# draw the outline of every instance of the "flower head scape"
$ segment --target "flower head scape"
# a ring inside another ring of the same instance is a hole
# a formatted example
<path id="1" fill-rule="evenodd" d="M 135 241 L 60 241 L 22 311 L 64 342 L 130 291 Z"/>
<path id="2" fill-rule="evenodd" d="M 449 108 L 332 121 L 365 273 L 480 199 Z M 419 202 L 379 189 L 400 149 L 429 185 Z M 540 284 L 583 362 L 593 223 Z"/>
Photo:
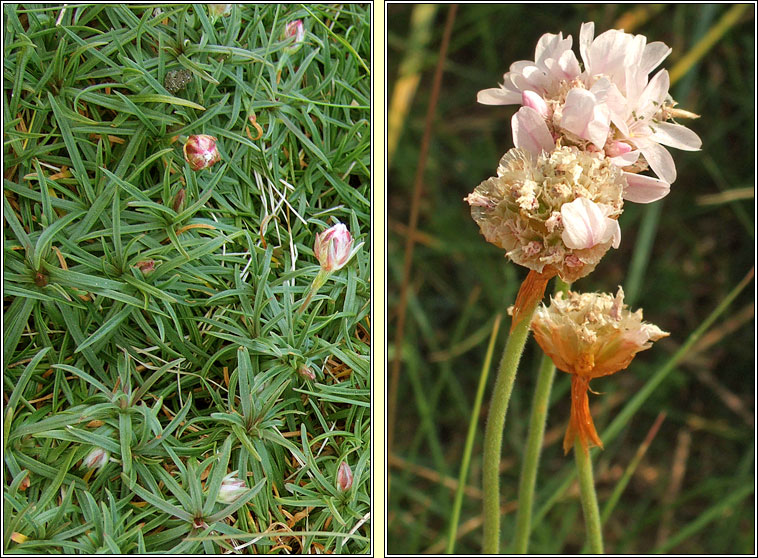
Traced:
<path id="1" fill-rule="evenodd" d="M 620 286 L 616 295 L 593 293 L 558 293 L 551 301 L 550 306 L 542 306 L 537 309 L 531 324 L 535 339 L 543 350 L 553 361 L 557 368 L 572 375 L 572 397 L 570 422 L 564 440 L 564 452 L 568 452 L 577 437 L 586 451 L 590 444 L 602 447 L 602 443 L 596 432 L 589 410 L 588 392 L 590 379 L 612 374 L 629 366 L 636 354 L 651 347 L 653 342 L 670 335 L 656 326 L 643 321 L 642 309 L 632 313 L 624 303 L 624 291 Z"/>

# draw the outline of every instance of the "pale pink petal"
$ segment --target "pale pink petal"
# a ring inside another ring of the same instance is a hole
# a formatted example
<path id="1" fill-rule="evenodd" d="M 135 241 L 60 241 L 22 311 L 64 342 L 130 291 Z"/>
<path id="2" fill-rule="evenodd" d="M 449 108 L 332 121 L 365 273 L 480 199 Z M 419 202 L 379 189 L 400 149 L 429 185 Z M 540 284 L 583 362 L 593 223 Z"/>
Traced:
<path id="1" fill-rule="evenodd" d="M 615 84 L 611 84 L 606 93 L 605 99 L 605 103 L 609 110 L 611 121 L 618 128 L 621 135 L 625 137 L 629 135 L 629 128 L 626 121 L 628 115 L 627 100 L 623 94 L 619 90 Z"/>
<path id="2" fill-rule="evenodd" d="M 646 141 L 636 141 L 637 144 L 650 167 L 657 176 L 669 183 L 673 183 L 676 178 L 676 170 L 673 158 L 669 152 L 661 145 L 652 141 L 644 140 Z"/>
<path id="3" fill-rule="evenodd" d="M 636 203 L 648 203 L 656 201 L 666 196 L 670 190 L 670 184 L 664 181 L 652 177 L 630 173 L 624 173 L 627 183 L 624 189 L 623 194 L 624 199 Z"/>
<path id="4" fill-rule="evenodd" d="M 572 38 L 570 35 L 564 40 L 561 32 L 557 35 L 546 33 L 539 40 L 535 52 L 535 62 L 539 65 L 543 65 L 547 59 L 558 58 L 564 52 L 571 49 L 572 45 Z"/>
<path id="5" fill-rule="evenodd" d="M 527 88 L 540 92 L 545 91 L 550 85 L 551 80 L 549 79 L 544 70 L 536 66 L 528 66 L 522 71 L 522 75 L 529 87 Z"/>
<path id="6" fill-rule="evenodd" d="M 579 40 L 580 54 L 586 70 L 589 70 L 589 50 L 593 41 L 594 35 L 594 22 L 589 22 L 587 23 L 582 23 L 580 30 Z"/>
<path id="7" fill-rule="evenodd" d="M 647 40 L 644 35 L 633 35 L 625 34 L 625 66 L 633 65 L 638 66 L 642 58 Z"/>
<path id="8" fill-rule="evenodd" d="M 562 80 L 570 81 L 581 74 L 581 69 L 575 55 L 572 50 L 567 50 L 556 58 L 547 59 L 544 64 L 553 80 L 557 83 Z"/>
<path id="9" fill-rule="evenodd" d="M 679 124 L 664 122 L 650 124 L 654 131 L 650 138 L 658 143 L 679 149 L 689 151 L 696 151 L 701 148 L 702 142 L 698 135 L 691 130 Z"/>
<path id="10" fill-rule="evenodd" d="M 530 107 L 537 111 L 540 116 L 544 118 L 548 118 L 549 110 L 548 106 L 542 96 L 533 91 L 526 90 L 522 92 L 522 105 Z"/>
<path id="11" fill-rule="evenodd" d="M 618 221 L 610 218 L 607 222 L 608 228 L 612 233 L 612 240 L 613 238 L 612 246 L 615 250 L 620 246 L 621 238 L 621 230 Z"/>
<path id="12" fill-rule="evenodd" d="M 584 89 L 574 88 L 567 94 L 561 121 L 561 127 L 581 137 L 590 141 L 600 149 L 604 146 L 609 132 L 610 116 L 606 106 L 599 104 L 594 94 Z"/>
<path id="13" fill-rule="evenodd" d="M 543 151 L 548 152 L 555 148 L 555 143 L 551 134 L 544 120 L 539 113 L 530 107 L 525 106 L 520 108 L 518 112 L 512 117 L 512 127 L 514 146 L 525 149 L 534 155 L 538 155 Z"/>
<path id="14" fill-rule="evenodd" d="M 662 62 L 672 51 L 672 49 L 662 42 L 654 42 L 647 45 L 644 50 L 639 66 L 640 71 L 648 74 Z"/>
<path id="15" fill-rule="evenodd" d="M 521 102 L 521 96 L 519 93 L 508 91 L 503 88 L 490 88 L 488 89 L 482 90 L 477 93 L 477 102 L 481 104 L 490 105 L 498 105 L 517 104 Z"/>
<path id="16" fill-rule="evenodd" d="M 613 75 L 617 74 L 623 70 L 627 49 L 632 37 L 618 30 L 608 30 L 595 38 L 589 50 L 589 54 L 590 62 L 589 67 L 592 74 L 604 74 Z"/>
<path id="17" fill-rule="evenodd" d="M 585 198 L 578 198 L 572 202 L 564 204 L 561 208 L 561 216 L 564 227 L 562 239 L 566 247 L 573 249 L 587 249 L 613 239 L 615 244 L 620 241 L 620 230 L 616 221 L 607 217 L 599 205 Z"/>
<path id="18" fill-rule="evenodd" d="M 660 70 L 650 81 L 640 95 L 637 105 L 637 117 L 649 118 L 659 110 L 664 102 L 668 94 L 669 84 L 669 76 L 667 70 Z"/>
<path id="19" fill-rule="evenodd" d="M 610 160 L 613 164 L 619 167 L 626 167 L 636 163 L 638 159 L 640 154 L 640 150 L 635 150 L 611 157 Z M 606 156 L 608 153 L 606 149 Z"/>

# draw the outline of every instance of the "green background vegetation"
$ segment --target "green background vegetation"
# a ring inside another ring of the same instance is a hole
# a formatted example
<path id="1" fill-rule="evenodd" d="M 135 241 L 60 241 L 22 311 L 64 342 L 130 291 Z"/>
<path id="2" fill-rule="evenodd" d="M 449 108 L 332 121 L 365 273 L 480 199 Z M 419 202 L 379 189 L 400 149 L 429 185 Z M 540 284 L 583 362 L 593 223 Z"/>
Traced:
<path id="1" fill-rule="evenodd" d="M 67 5 L 4 5 L 4 341 L 4 551 L 22 553 L 219 553 L 239 546 L 244 553 L 368 552 L 370 547 L 370 91 L 371 37 L 369 5 L 235 5 L 226 17 L 212 18 L 205 5 Z M 363 247 L 347 266 L 332 276 L 302 315 L 294 313 L 320 267 L 312 252 L 315 235 L 339 221 L 345 223 Z M 203 133 L 217 137 L 222 160 L 207 171 L 191 172 L 181 153 L 185 136 Z M 249 489 L 228 507 L 215 501 L 223 476 L 235 470 Z M 94 446 L 108 449 L 111 461 L 94 475 L 79 466 Z M 163 86 L 167 71 L 189 69 L 190 84 L 173 95 Z M 337 490 L 336 471 L 343 460 L 351 466 L 355 482 L 345 493 Z M 306 37 L 299 47 L 283 36 L 286 23 L 302 19 Z M 317 378 L 307 381 L 295 371 L 304 364 Z M 146 261 L 155 261 L 154 271 L 142 272 Z M 262 136 L 248 120 L 254 114 Z"/>
<path id="2" fill-rule="evenodd" d="M 389 402 L 397 417 L 389 462 L 391 480 L 388 519 L 388 551 L 399 553 L 443 552 L 463 448 L 485 352 L 496 314 L 504 316 L 495 350 L 496 365 L 511 322 L 505 314 L 526 271 L 504 259 L 502 251 L 484 241 L 462 198 L 496 170 L 498 160 L 512 144 L 510 120 L 517 107 L 477 105 L 476 92 L 497 85 L 512 62 L 532 58 L 538 38 L 545 32 L 572 34 L 577 55 L 580 23 L 594 20 L 597 33 L 616 27 L 668 44 L 674 51 L 660 66 L 671 71 L 681 62 L 685 71 L 670 90 L 680 107 L 703 116 L 685 123 L 703 138 L 702 152 L 671 151 L 679 173 L 667 198 L 649 206 L 627 203 L 621 216 L 622 244 L 607 254 L 594 273 L 574 284 L 575 290 L 613 292 L 622 284 L 631 308 L 644 308 L 645 318 L 672 334 L 636 359 L 627 371 L 594 382 L 591 406 L 600 435 L 631 398 L 637 394 L 754 265 L 755 52 L 754 7 L 746 4 L 738 15 L 730 5 L 461 5 L 456 15 L 434 119 L 416 230 L 409 233 L 408 224 L 426 114 L 449 6 L 434 7 L 412 24 L 413 6 L 388 6 L 388 111 L 402 125 L 396 151 L 392 152 L 388 177 L 388 326 L 390 385 L 394 358 L 401 358 L 397 397 Z M 753 281 L 666 377 L 603 452 L 594 452 L 596 482 L 601 511 L 660 413 L 666 417 L 604 528 L 606 551 L 617 553 L 750 553 L 754 551 L 754 285 Z M 564 457 L 561 444 L 569 414 L 569 376 L 558 371 L 552 393 L 537 489 L 530 553 L 577 553 L 583 548 L 585 533 L 576 484 L 560 487 L 574 467 L 573 456 Z M 540 352 L 535 343 L 529 342 L 517 377 L 506 422 L 502 464 L 503 546 L 513 539 L 518 482 Z M 461 554 L 481 551 L 481 438 L 494 374 L 492 370 L 480 413 L 455 550 Z M 402 290 L 408 297 L 405 331 L 400 345 L 395 343 Z M 398 83 L 419 83 L 406 105 L 391 99 Z M 403 262 L 408 234 L 415 234 L 411 274 L 404 283 Z M 699 48 L 701 55 L 689 63 L 681 61 Z"/>

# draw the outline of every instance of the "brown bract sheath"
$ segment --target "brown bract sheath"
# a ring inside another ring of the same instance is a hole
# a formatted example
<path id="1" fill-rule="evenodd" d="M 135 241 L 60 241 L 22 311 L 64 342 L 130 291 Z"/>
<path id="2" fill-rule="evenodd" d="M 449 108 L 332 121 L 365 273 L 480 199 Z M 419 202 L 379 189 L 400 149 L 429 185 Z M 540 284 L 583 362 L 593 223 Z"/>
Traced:
<path id="1" fill-rule="evenodd" d="M 531 311 L 538 303 L 542 301 L 549 280 L 558 273 L 552 268 L 546 268 L 542 273 L 532 270 L 530 270 L 527 276 L 521 285 L 514 304 L 511 331 L 527 316 L 531 316 Z"/>

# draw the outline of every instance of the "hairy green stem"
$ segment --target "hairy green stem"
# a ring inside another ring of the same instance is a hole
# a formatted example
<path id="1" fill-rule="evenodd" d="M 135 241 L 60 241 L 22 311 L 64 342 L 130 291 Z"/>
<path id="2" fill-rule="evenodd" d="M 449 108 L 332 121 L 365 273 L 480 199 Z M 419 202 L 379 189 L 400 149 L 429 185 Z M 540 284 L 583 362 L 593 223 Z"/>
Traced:
<path id="1" fill-rule="evenodd" d="M 484 522 L 483 553 L 495 554 L 499 553 L 500 530 L 500 511 L 499 466 L 502 449 L 503 430 L 507 410 L 519 362 L 529 333 L 531 318 L 537 303 L 524 310 L 521 318 L 510 334 L 501 360 L 491 401 L 485 430 L 483 464 Z"/>
<path id="2" fill-rule="evenodd" d="M 531 522 L 536 478 L 542 445 L 551 390 L 555 373 L 555 367 L 552 361 L 547 355 L 543 355 L 536 384 L 529 427 L 529 431 L 519 486 L 514 553 L 523 554 L 527 552 L 529 537 L 531 530 Z M 567 291 L 571 285 L 556 278 L 555 293 Z"/>
<path id="3" fill-rule="evenodd" d="M 582 447 L 577 436 L 574 447 L 574 452 L 577 466 L 580 488 L 580 495 L 583 511 L 587 535 L 591 553 L 596 554 L 603 554 L 603 543 L 600 517 L 593 477 L 592 466 L 589 449 Z"/>
<path id="4" fill-rule="evenodd" d="M 526 554 L 531 527 L 531 519 L 536 478 L 543 439 L 551 389 L 555 373 L 555 367 L 552 361 L 547 355 L 543 355 L 541 363 L 535 390 L 530 420 L 528 440 L 520 477 L 514 551 L 517 554 Z"/>
<path id="5" fill-rule="evenodd" d="M 477 390 L 464 450 L 453 507 L 451 515 L 446 553 L 453 554 L 456 538 L 459 518 L 462 505 L 465 485 L 467 477 L 476 434 L 476 428 L 492 359 L 496 340 L 502 315 L 498 314 L 494 323 L 480 377 L 480 381 Z"/>

